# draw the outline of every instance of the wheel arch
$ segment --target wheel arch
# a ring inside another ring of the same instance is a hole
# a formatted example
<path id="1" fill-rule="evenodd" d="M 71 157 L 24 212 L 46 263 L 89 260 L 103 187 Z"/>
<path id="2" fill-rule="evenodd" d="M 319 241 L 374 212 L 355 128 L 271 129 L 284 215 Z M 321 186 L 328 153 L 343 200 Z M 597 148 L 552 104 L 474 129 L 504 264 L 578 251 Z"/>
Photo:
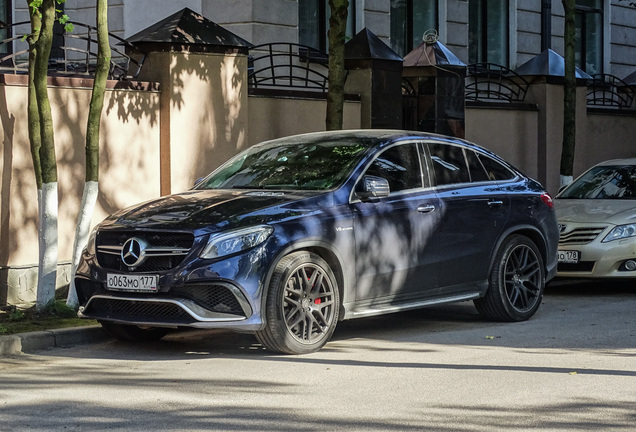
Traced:
<path id="1" fill-rule="evenodd" d="M 530 239 L 538 247 L 544 266 L 547 264 L 547 254 L 548 254 L 546 241 L 539 229 L 531 225 L 523 225 L 512 227 L 502 233 L 496 245 L 493 249 L 490 259 L 489 272 L 492 270 L 498 250 L 506 239 L 513 235 L 522 235 Z"/>
<path id="2" fill-rule="evenodd" d="M 261 298 L 261 311 L 263 311 L 266 303 L 269 288 L 272 276 L 276 267 L 282 258 L 294 252 L 305 251 L 314 253 L 324 260 L 329 266 L 335 277 L 340 297 L 340 306 L 339 321 L 344 315 L 343 307 L 344 301 L 344 294 L 350 284 L 348 280 L 349 275 L 345 273 L 345 266 L 343 258 L 331 244 L 320 240 L 306 241 L 295 243 L 289 245 L 278 252 L 269 269 L 265 281 Z"/>

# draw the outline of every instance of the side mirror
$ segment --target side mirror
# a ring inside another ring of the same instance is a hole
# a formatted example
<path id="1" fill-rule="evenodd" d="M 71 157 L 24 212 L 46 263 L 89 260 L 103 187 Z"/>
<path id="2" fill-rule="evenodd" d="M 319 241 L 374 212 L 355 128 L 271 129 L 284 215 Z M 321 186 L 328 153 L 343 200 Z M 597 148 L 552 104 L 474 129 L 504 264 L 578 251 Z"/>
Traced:
<path id="1" fill-rule="evenodd" d="M 356 192 L 357 196 L 361 199 L 376 198 L 380 198 L 389 196 L 390 192 L 389 184 L 387 180 L 383 178 L 369 175 L 364 176 L 360 185 L 360 190 Z"/>

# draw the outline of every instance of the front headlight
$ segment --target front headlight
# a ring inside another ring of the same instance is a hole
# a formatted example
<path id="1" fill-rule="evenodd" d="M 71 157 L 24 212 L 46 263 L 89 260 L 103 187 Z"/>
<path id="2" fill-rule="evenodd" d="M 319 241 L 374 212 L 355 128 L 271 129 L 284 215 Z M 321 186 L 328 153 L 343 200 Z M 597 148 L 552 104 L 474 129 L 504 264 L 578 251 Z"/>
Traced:
<path id="1" fill-rule="evenodd" d="M 636 224 L 628 224 L 624 225 L 620 225 L 613 228 L 603 240 L 602 242 L 607 242 L 636 236 Z"/>
<path id="2" fill-rule="evenodd" d="M 273 231 L 272 227 L 263 225 L 254 227 L 247 228 L 229 232 L 212 235 L 203 251 L 201 252 L 200 257 L 206 259 L 216 258 L 240 252 L 254 247 L 264 242 L 270 236 Z"/>

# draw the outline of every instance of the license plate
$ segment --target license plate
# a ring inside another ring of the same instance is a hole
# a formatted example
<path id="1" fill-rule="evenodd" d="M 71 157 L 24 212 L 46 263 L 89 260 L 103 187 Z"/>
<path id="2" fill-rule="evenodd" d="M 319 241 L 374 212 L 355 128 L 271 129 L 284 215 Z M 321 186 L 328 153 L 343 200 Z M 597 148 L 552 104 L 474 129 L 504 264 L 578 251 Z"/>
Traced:
<path id="1" fill-rule="evenodd" d="M 111 274 L 107 274 L 107 288 L 113 290 L 136 292 L 156 292 L 158 287 L 158 275 L 133 275 Z"/>
<path id="2" fill-rule="evenodd" d="M 580 251 L 574 251 L 569 250 L 565 251 L 558 251 L 558 262 L 562 263 L 566 263 L 575 264 L 579 262 L 580 256 Z"/>

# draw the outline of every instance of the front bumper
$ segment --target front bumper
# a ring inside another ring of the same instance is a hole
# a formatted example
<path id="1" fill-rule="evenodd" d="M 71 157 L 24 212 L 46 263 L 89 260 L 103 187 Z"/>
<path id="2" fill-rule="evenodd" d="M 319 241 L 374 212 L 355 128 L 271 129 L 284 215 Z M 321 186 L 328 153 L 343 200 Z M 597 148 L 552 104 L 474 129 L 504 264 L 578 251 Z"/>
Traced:
<path id="1" fill-rule="evenodd" d="M 592 242 L 585 244 L 559 244 L 559 251 L 580 251 L 579 263 L 564 263 L 560 262 L 558 266 L 558 277 L 564 277 L 589 278 L 636 278 L 636 270 L 629 271 L 625 264 L 629 260 L 636 261 L 636 238 L 628 238 L 605 243 L 601 241 L 614 226 L 605 228 Z"/>
<path id="2" fill-rule="evenodd" d="M 239 331 L 252 332 L 262 329 L 264 324 L 261 310 L 266 272 L 271 263 L 263 245 L 244 253 L 215 261 L 192 260 L 159 275 L 159 287 L 157 292 L 143 293 L 106 289 L 107 274 L 119 272 L 102 268 L 97 261 L 96 257 L 85 252 L 76 273 L 75 284 L 80 305 L 79 317 L 125 324 L 164 327 L 227 328 Z"/>

